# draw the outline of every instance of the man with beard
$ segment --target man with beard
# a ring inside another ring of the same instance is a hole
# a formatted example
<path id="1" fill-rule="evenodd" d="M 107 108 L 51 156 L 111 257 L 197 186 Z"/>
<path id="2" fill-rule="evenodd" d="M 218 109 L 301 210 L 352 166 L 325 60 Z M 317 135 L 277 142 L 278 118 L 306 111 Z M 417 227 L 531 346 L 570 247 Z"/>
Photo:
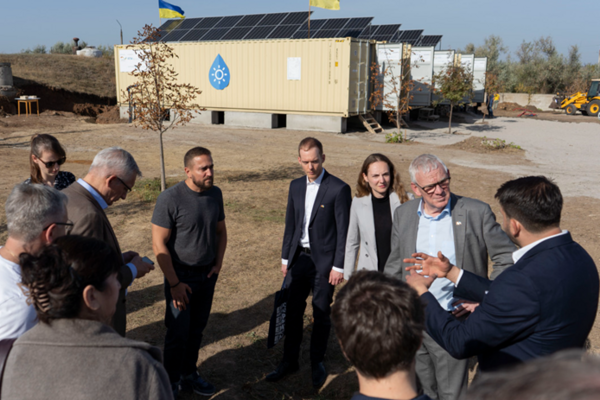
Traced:
<path id="1" fill-rule="evenodd" d="M 160 267 L 165 276 L 166 317 L 165 322 L 167 329 L 164 348 L 164 364 L 169 376 L 175 399 L 180 390 L 210 396 L 216 392 L 214 386 L 200 377 L 196 366 L 203 332 L 210 314 L 215 286 L 222 264 L 227 242 L 227 235 L 222 194 L 221 190 L 213 184 L 213 162 L 210 150 L 202 147 L 195 147 L 188 151 L 184 158 L 184 168 L 187 179 L 166 190 L 158 197 L 152 220 L 152 235 L 153 249 Z"/>

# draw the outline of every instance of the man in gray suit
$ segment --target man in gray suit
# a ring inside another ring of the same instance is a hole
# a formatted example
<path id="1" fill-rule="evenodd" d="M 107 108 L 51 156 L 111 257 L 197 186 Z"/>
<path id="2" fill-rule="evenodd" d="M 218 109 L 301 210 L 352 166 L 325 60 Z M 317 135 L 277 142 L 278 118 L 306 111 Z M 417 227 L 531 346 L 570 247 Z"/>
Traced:
<path id="1" fill-rule="evenodd" d="M 488 204 L 477 200 L 456 195 L 450 192 L 450 172 L 442 161 L 434 155 L 426 154 L 417 157 L 410 165 L 411 189 L 421 198 L 406 203 L 395 210 L 392 232 L 392 250 L 384 270 L 385 273 L 403 279 L 410 273 L 405 270 L 408 265 L 403 261 L 418 252 L 436 256 L 440 250 L 454 265 L 483 277 L 488 277 L 488 255 L 493 263 L 492 279 L 513 264 L 512 254 L 517 248 L 502 230 Z M 424 332 L 423 343 L 416 356 L 416 372 L 424 392 L 433 399 L 452 400 L 459 398 L 466 390 L 468 378 L 468 360 L 456 360 Z M 436 280 L 430 289 L 442 307 L 457 317 L 464 317 L 477 306 L 453 298 L 454 284 L 445 278 Z"/>

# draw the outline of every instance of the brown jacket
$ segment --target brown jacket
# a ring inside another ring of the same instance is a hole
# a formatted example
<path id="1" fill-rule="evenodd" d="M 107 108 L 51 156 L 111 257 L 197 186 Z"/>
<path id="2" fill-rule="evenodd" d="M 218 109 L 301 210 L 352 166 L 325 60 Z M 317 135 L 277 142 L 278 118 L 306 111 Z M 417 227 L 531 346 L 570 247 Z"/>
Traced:
<path id="1" fill-rule="evenodd" d="M 104 211 L 92 195 L 81 185 L 77 181 L 62 191 L 68 198 L 67 209 L 68 213 L 68 217 L 74 224 L 73 228 L 69 230 L 68 234 L 94 238 L 105 242 L 111 246 L 118 254 L 122 253 L 117 239 L 109 221 Z M 124 264 L 120 269 L 119 277 L 121 288 L 117 304 L 117 308 L 112 321 L 113 327 L 121 336 L 125 336 L 126 328 L 126 300 L 125 291 L 132 282 L 133 278 L 130 268 Z"/>
<path id="2" fill-rule="evenodd" d="M 128 399 L 173 399 L 168 376 L 162 364 L 162 355 L 159 349 L 148 344 L 120 337 L 113 329 L 97 321 L 78 319 L 61 319 L 52 322 L 50 326 L 41 322 L 24 334 L 15 342 L 7 361 L 4 374 L 2 390 L 2 399 L 18 400 L 23 399 L 101 400 Z"/>

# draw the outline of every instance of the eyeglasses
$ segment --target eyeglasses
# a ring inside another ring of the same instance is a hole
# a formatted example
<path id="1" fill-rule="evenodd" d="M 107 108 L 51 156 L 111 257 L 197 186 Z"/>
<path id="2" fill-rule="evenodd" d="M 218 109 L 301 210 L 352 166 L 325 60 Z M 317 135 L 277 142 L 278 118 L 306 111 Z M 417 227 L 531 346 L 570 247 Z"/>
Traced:
<path id="1" fill-rule="evenodd" d="M 55 225 L 60 225 L 69 227 L 73 227 L 74 225 L 75 224 L 71 221 L 69 220 L 66 222 L 53 222 L 51 223 L 43 229 L 43 231 L 47 230 L 50 226 Z"/>
<path id="2" fill-rule="evenodd" d="M 124 185 L 127 190 L 127 192 L 131 192 L 132 190 L 132 188 L 127 185 L 122 179 L 117 176 L 115 176 L 116 178 L 117 179 Z"/>
<path id="3" fill-rule="evenodd" d="M 66 159 L 66 157 L 63 157 L 56 161 L 47 161 L 49 162 L 44 161 L 39 157 L 36 158 L 45 165 L 47 169 L 53 168 L 55 164 L 58 164 L 59 166 L 65 163 Z"/>
<path id="4" fill-rule="evenodd" d="M 439 187 L 446 190 L 449 186 L 451 177 L 448 177 L 436 183 L 422 187 L 416 183 L 414 184 L 422 190 L 427 194 L 429 195 L 433 194 L 437 186 L 441 186 Z"/>

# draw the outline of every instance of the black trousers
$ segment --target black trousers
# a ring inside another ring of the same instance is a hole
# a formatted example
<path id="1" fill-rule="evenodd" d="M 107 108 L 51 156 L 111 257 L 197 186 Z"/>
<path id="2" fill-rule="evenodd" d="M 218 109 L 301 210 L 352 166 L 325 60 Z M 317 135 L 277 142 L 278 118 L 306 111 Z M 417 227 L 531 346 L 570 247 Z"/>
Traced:
<path id="1" fill-rule="evenodd" d="M 318 273 L 310 255 L 300 252 L 288 273 L 292 275 L 289 287 L 289 297 L 287 305 L 287 314 L 285 328 L 286 335 L 284 345 L 284 360 L 293 363 L 298 361 L 303 334 L 303 318 L 306 307 L 306 301 L 312 289 L 313 296 L 312 300 L 314 323 L 311 339 L 310 352 L 311 364 L 315 365 L 323 361 L 331 328 L 330 313 L 334 290 L 334 286 L 329 283 L 329 274 L 325 276 Z"/>

